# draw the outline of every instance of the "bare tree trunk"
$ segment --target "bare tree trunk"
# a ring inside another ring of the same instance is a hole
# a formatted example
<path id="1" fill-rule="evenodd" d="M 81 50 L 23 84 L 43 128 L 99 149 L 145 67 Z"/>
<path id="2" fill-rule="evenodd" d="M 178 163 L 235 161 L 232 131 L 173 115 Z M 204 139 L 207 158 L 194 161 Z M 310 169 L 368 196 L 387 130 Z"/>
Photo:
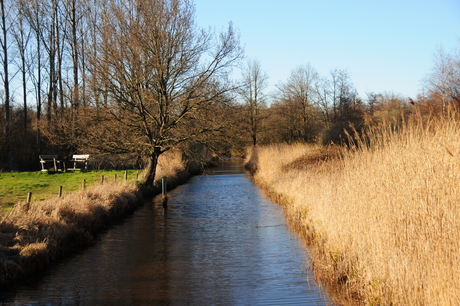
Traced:
<path id="1" fill-rule="evenodd" d="M 243 80 L 244 84 L 239 91 L 239 94 L 242 98 L 249 109 L 250 134 L 253 145 L 257 145 L 259 131 L 261 124 L 261 119 L 260 110 L 264 107 L 265 99 L 263 92 L 267 85 L 268 77 L 266 73 L 261 70 L 261 67 L 259 62 L 255 60 L 251 61 L 248 61 L 246 66 L 243 71 Z"/>
<path id="2" fill-rule="evenodd" d="M 146 169 L 146 173 L 144 179 L 144 183 L 148 186 L 153 186 L 155 180 L 156 170 L 158 163 L 159 156 L 161 155 L 161 149 L 156 147 L 152 153 L 150 154 L 148 164 Z"/>
<path id="3" fill-rule="evenodd" d="M 10 117 L 10 90 L 9 81 L 8 60 L 8 56 L 7 33 L 7 29 L 5 11 L 5 7 L 4 0 L 0 0 L 1 10 L 1 19 L 2 35 L 2 39 L 1 43 L 3 56 L 3 66 L 4 88 L 5 102 L 4 100 L 5 106 L 5 122 L 6 120 L 5 128 L 8 128 Z"/>
<path id="4" fill-rule="evenodd" d="M 13 30 L 13 34 L 16 41 L 20 59 L 20 65 L 19 70 L 21 71 L 22 83 L 23 107 L 24 114 L 23 121 L 24 137 L 27 133 L 28 127 L 28 119 L 27 96 L 27 80 L 28 64 L 26 60 L 26 56 L 27 48 L 29 42 L 30 36 L 30 30 L 26 29 L 24 22 L 23 7 L 23 3 L 18 3 L 16 9 L 18 16 L 16 27 Z"/>
<path id="5" fill-rule="evenodd" d="M 56 7 L 55 17 L 56 19 L 55 25 L 56 37 L 56 42 L 57 64 L 57 71 L 56 76 L 57 86 L 58 86 L 57 90 L 59 94 L 60 110 L 59 112 L 62 117 L 62 115 L 66 106 L 64 96 L 63 79 L 62 74 L 63 50 L 63 46 L 64 42 L 61 42 L 61 24 L 64 23 L 60 20 L 58 12 Z M 65 28 L 63 34 L 65 37 Z"/>
<path id="6" fill-rule="evenodd" d="M 76 0 L 71 0 L 70 14 L 71 32 L 71 42 L 73 69 L 73 90 L 72 105 L 74 110 L 77 110 L 79 106 L 79 84 L 78 57 L 79 54 L 78 49 L 77 29 L 76 8 Z"/>
<path id="7" fill-rule="evenodd" d="M 28 119 L 27 98 L 27 88 L 26 69 L 25 50 L 21 50 L 21 62 L 22 70 L 21 68 L 22 78 L 22 84 L 23 98 L 24 118 L 24 132 L 27 133 L 28 127 Z"/>
<path id="8" fill-rule="evenodd" d="M 41 44 L 40 33 L 38 29 L 36 34 L 37 52 L 37 82 L 36 87 L 37 107 L 36 111 L 37 129 L 36 141 L 37 143 L 37 149 L 41 154 L 41 135 L 40 124 L 42 108 L 42 104 L 41 87 L 42 82 L 41 77 L 42 79 L 41 72 Z"/>
<path id="9" fill-rule="evenodd" d="M 0 0 L 2 36 L 1 44 L 3 56 L 3 71 L 4 101 L 5 117 L 4 134 L 5 132 L 4 157 L 3 155 L 4 160 L 9 160 L 9 151 L 10 140 L 9 142 L 10 134 L 10 86 L 9 82 L 8 59 L 7 31 L 5 11 L 5 5 L 4 0 Z"/>
<path id="10" fill-rule="evenodd" d="M 57 108 L 56 101 L 57 103 L 56 82 L 56 62 L 55 64 L 56 58 L 56 20 L 57 4 L 57 0 L 53 0 L 53 6 L 51 15 L 51 20 L 49 38 L 49 78 L 48 101 L 47 116 L 48 124 L 51 125 L 51 120 L 53 109 L 55 112 Z"/>

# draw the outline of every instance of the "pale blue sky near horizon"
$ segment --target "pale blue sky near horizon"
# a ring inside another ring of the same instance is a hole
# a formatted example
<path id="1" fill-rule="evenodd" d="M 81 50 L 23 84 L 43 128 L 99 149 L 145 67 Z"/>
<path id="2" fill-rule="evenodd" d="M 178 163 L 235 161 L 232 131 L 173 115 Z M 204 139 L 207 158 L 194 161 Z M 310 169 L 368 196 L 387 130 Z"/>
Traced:
<path id="1" fill-rule="evenodd" d="M 431 70 L 434 64 L 434 54 L 441 45 L 449 54 L 455 49 L 460 49 L 460 0 L 282 0 L 194 0 L 196 11 L 196 22 L 199 27 L 210 27 L 220 31 L 226 28 L 230 20 L 240 33 L 240 37 L 247 59 L 257 59 L 269 77 L 268 94 L 276 89 L 276 84 L 287 81 L 292 70 L 301 65 L 310 64 L 323 76 L 328 76 L 332 69 L 346 69 L 361 98 L 365 99 L 367 92 L 382 93 L 386 92 L 414 98 L 423 91 L 422 81 Z"/>

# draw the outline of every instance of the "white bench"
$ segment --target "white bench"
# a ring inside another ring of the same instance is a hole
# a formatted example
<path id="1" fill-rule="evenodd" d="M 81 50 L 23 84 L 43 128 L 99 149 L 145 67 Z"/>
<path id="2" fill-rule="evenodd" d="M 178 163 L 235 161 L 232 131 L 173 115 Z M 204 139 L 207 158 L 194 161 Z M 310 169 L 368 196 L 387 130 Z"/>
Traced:
<path id="1" fill-rule="evenodd" d="M 61 161 L 59 160 L 58 159 L 58 155 L 39 155 L 41 165 L 42 169 L 41 171 L 46 171 L 50 170 L 46 168 L 46 164 L 47 162 L 52 163 L 55 171 L 61 170 L 58 167 L 58 165 L 61 165 Z"/>
<path id="2" fill-rule="evenodd" d="M 90 155 L 73 155 L 72 158 L 71 162 L 75 163 L 73 168 L 69 168 L 66 170 L 81 170 L 81 168 L 77 168 L 77 163 L 84 163 L 84 170 L 87 170 L 88 164 L 88 160 Z"/>

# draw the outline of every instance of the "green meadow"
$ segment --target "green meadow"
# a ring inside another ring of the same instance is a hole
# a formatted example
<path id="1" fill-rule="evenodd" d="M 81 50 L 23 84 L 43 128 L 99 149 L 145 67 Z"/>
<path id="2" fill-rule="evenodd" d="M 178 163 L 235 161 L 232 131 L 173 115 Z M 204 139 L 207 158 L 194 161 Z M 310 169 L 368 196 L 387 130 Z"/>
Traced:
<path id="1" fill-rule="evenodd" d="M 98 183 L 102 183 L 102 177 L 104 177 L 104 181 L 111 180 L 125 180 L 125 170 L 101 170 L 99 171 L 88 171 L 84 172 L 80 171 L 56 172 L 22 172 L 0 173 L 0 206 L 3 210 L 8 209 L 18 202 L 26 201 L 28 192 L 32 192 L 32 202 L 41 201 L 59 195 L 60 186 L 62 186 L 62 194 L 70 193 L 83 188 L 84 182 L 86 186 L 92 185 Z M 136 181 L 139 170 L 127 170 L 128 177 L 128 181 Z"/>

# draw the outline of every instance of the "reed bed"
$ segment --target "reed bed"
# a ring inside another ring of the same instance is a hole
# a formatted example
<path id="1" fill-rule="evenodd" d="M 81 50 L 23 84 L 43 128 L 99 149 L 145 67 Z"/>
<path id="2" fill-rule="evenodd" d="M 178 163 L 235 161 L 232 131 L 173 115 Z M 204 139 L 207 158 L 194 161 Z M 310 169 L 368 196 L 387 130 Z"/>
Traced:
<path id="1" fill-rule="evenodd" d="M 335 147 L 328 148 L 302 144 L 290 145 L 275 145 L 257 148 L 252 154 L 250 164 L 255 172 L 255 180 L 280 202 L 285 204 L 287 214 L 292 218 L 309 239 L 312 247 L 314 270 L 323 283 L 341 288 L 342 302 L 346 304 L 384 305 L 460 305 L 460 190 L 457 185 L 460 180 L 460 124 L 456 119 L 442 119 L 406 122 L 398 131 L 387 127 L 371 134 L 360 145 L 351 150 Z"/>

